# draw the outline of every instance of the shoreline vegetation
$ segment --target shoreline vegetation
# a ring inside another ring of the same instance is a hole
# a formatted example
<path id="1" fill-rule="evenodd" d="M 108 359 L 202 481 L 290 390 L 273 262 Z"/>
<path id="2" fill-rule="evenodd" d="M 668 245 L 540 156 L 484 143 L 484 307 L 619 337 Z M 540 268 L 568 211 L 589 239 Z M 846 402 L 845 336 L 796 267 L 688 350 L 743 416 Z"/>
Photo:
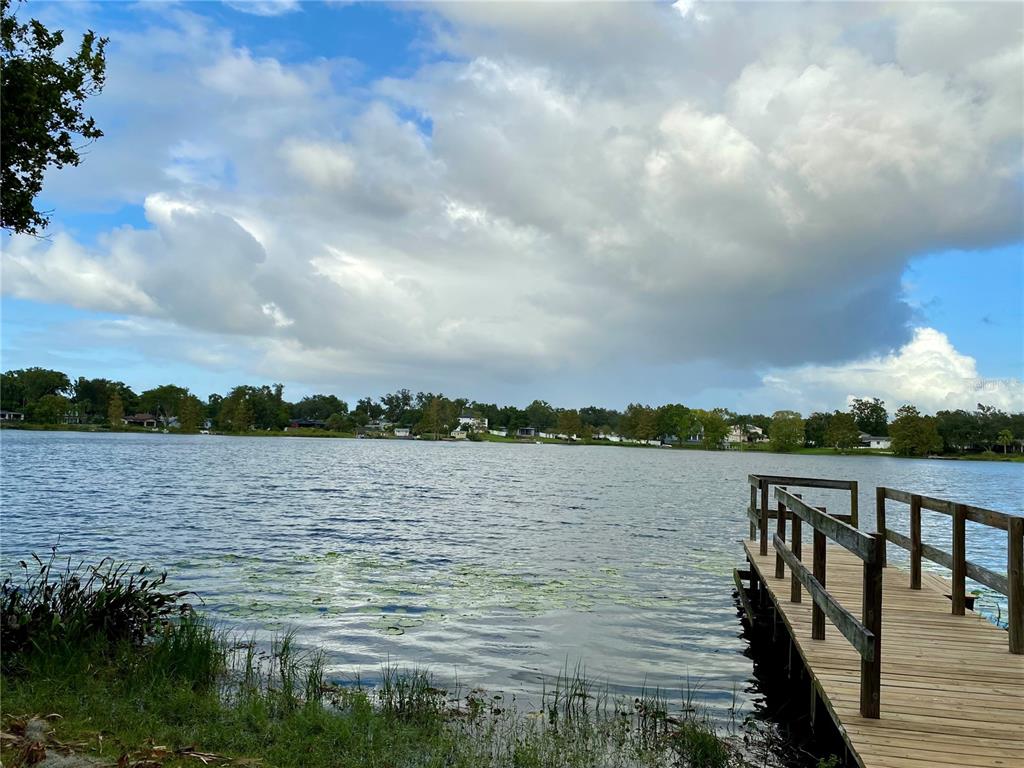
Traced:
<path id="1" fill-rule="evenodd" d="M 524 408 L 407 389 L 359 399 L 353 408 L 334 394 L 310 394 L 293 403 L 285 398 L 284 384 L 238 385 L 223 395 L 212 393 L 204 400 L 184 387 L 168 383 L 137 393 L 124 382 L 82 377 L 73 380 L 62 371 L 33 367 L 0 373 L 0 424 L 83 427 L 171 432 L 267 435 L 285 433 L 313 437 L 340 436 L 488 440 L 630 445 L 735 450 L 768 450 L 780 453 L 869 454 L 873 452 L 913 457 L 1016 456 L 1024 460 L 1024 412 L 1010 413 L 979 402 L 975 410 L 941 410 L 931 416 L 906 403 L 891 415 L 880 398 L 853 398 L 846 411 L 802 413 L 781 409 L 771 414 L 739 413 L 723 407 L 704 409 L 673 402 L 656 406 L 633 402 L 621 410 L 592 405 L 580 408 L 562 408 L 537 399 Z"/>
<path id="2" fill-rule="evenodd" d="M 724 726 L 708 717 L 694 691 L 683 689 L 674 700 L 659 691 L 619 700 L 575 669 L 566 669 L 542 690 L 539 707 L 529 712 L 512 697 L 476 689 L 449 691 L 437 688 L 428 672 L 385 665 L 373 687 L 356 680 L 343 684 L 326 678 L 324 652 L 300 649 L 295 633 L 285 633 L 263 647 L 247 637 L 219 630 L 184 601 L 188 593 L 163 591 L 166 576 L 107 560 L 94 567 L 55 566 L 56 550 L 47 558 L 27 561 L 20 580 L 5 579 L 2 592 L 3 765 L 24 766 L 42 763 L 70 768 L 97 768 L 103 764 L 139 768 L 210 765 L 367 768 L 413 766 L 456 768 L 580 768 L 617 767 L 748 768 L 789 764 L 835 766 L 837 761 L 787 755 L 774 728 L 752 719 Z"/>
<path id="3" fill-rule="evenodd" d="M 743 444 L 728 448 L 709 448 L 699 444 L 661 445 L 622 441 L 618 442 L 595 438 L 567 439 L 535 436 L 527 438 L 509 437 L 484 433 L 467 442 L 484 442 L 525 445 L 544 444 L 572 446 L 602 446 L 645 449 L 663 449 L 717 452 L 744 452 L 774 454 L 816 456 L 873 456 L 906 459 L 920 459 L 966 461 L 986 461 L 1024 463 L 1024 454 L 1018 453 L 1005 454 L 989 451 L 974 453 L 939 453 L 924 455 L 902 455 L 889 451 L 867 448 L 853 448 L 842 451 L 827 447 L 800 447 L 787 450 L 775 450 L 769 443 Z M 414 438 L 404 438 L 387 435 L 362 436 L 355 432 L 308 428 L 291 428 L 284 430 L 251 430 L 247 432 L 229 432 L 211 431 L 210 434 L 225 437 L 350 439 L 403 440 L 413 439 L 430 442 L 461 442 L 449 437 L 418 436 Z M 31 431 L 61 431 L 106 434 L 168 434 L 193 436 L 198 433 L 125 426 L 117 429 L 104 425 L 57 424 L 39 424 L 27 422 L 0 422 L 0 430 Z"/>

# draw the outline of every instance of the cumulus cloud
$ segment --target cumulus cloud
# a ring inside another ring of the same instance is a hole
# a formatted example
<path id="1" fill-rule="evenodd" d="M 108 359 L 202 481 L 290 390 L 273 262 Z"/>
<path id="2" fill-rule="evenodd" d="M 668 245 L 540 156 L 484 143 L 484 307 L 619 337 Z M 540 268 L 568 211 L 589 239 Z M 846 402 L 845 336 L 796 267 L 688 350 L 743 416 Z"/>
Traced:
<path id="1" fill-rule="evenodd" d="M 253 52 L 188 7 L 152 12 L 144 29 L 114 33 L 111 77 L 98 104 L 112 128 L 86 164 L 47 180 L 56 203 L 88 206 L 101 190 L 107 205 L 144 203 L 148 229 L 117 228 L 87 246 L 62 233 L 48 243 L 14 239 L 2 270 L 5 293 L 157 318 L 199 334 L 235 334 L 288 367 L 393 373 L 440 368 L 456 380 L 481 369 L 499 377 L 524 368 L 583 371 L 613 361 L 667 364 L 706 360 L 733 370 L 797 366 L 791 386 L 908 342 L 913 313 L 902 297 L 900 277 L 912 257 L 938 247 L 982 248 L 1021 237 L 1021 11 L 1018 6 L 744 5 L 680 2 L 674 6 L 639 4 L 457 4 L 430 7 L 435 58 L 413 72 L 357 88 L 347 79 L 352 63 L 322 59 L 286 62 Z M 946 40 L 942 56 L 928 43 Z"/>
<path id="2" fill-rule="evenodd" d="M 917 328 L 908 344 L 887 354 L 833 366 L 809 365 L 765 375 L 763 384 L 768 393 L 779 395 L 778 400 L 803 403 L 818 403 L 820 408 L 828 410 L 831 404 L 850 402 L 855 398 L 879 397 L 886 401 L 891 412 L 903 404 L 910 403 L 929 411 L 963 408 L 972 411 L 978 402 L 1012 411 L 1024 411 L 1024 382 L 1017 378 L 994 379 L 981 377 L 973 358 L 956 350 L 946 335 L 932 328 Z"/>

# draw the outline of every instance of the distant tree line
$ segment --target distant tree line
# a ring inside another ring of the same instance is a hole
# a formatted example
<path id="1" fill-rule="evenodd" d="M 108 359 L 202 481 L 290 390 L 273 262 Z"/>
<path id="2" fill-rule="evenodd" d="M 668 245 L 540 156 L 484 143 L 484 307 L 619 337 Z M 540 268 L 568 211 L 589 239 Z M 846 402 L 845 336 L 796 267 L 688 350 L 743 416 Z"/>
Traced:
<path id="1" fill-rule="evenodd" d="M 489 427 L 515 434 L 521 427 L 586 439 L 608 434 L 641 441 L 678 440 L 719 448 L 731 430 L 743 439 L 766 437 L 772 450 L 791 451 L 806 446 L 846 451 L 860 446 L 864 435 L 890 439 L 893 452 L 903 455 L 1024 450 L 1024 413 L 1008 413 L 980 403 L 975 411 L 943 410 L 930 417 L 911 405 L 900 406 L 891 422 L 884 402 L 877 398 L 853 400 L 848 411 L 814 412 L 805 419 L 796 411 L 782 410 L 771 415 L 739 413 L 723 408 L 708 410 L 670 403 L 658 407 L 631 402 L 623 411 L 596 406 L 573 409 L 559 408 L 539 399 L 522 408 L 405 389 L 357 401 L 354 407 L 332 394 L 314 394 L 292 403 L 284 398 L 284 385 L 239 385 L 223 395 L 215 393 L 203 400 L 185 388 L 169 383 L 137 393 L 127 383 L 100 378 L 70 379 L 64 372 L 40 368 L 30 368 L 0 373 L 0 398 L 3 410 L 23 413 L 26 421 L 42 424 L 78 423 L 122 427 L 124 419 L 135 414 L 150 414 L 162 423 L 184 432 L 196 432 L 207 424 L 217 431 L 235 433 L 284 429 L 292 424 L 313 425 L 337 432 L 353 432 L 375 427 L 405 427 L 415 434 L 437 438 L 454 429 L 464 411 L 488 420 Z"/>

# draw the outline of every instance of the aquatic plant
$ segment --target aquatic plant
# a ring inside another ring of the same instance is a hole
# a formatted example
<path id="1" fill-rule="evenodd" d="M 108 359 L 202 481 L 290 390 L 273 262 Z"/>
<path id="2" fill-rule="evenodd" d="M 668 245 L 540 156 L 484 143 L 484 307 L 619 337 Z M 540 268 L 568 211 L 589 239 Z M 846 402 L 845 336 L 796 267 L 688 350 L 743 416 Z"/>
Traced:
<path id="1" fill-rule="evenodd" d="M 28 561 L 20 561 L 21 578 L 16 581 L 11 574 L 0 584 L 0 643 L 3 647 L 3 665 L 16 664 L 28 649 L 41 650 L 58 646 L 68 647 L 98 641 L 140 643 L 152 636 L 170 617 L 188 614 L 192 607 L 181 602 L 190 592 L 165 590 L 166 573 L 155 575 L 146 567 L 105 559 L 94 565 L 72 564 L 70 559 L 57 566 L 57 549 L 55 545 L 46 561 L 34 553 Z"/>

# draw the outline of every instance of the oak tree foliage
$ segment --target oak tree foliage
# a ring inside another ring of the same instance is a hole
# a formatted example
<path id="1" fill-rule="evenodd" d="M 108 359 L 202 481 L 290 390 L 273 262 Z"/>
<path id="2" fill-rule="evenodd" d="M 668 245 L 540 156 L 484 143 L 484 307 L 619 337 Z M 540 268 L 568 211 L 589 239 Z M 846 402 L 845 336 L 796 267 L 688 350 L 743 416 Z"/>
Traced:
<path id="1" fill-rule="evenodd" d="M 0 68 L 2 72 L 0 91 L 0 112 L 3 122 L 0 140 L 2 171 L 0 178 L 0 226 L 13 232 L 37 235 L 49 224 L 49 212 L 37 210 L 36 203 L 48 167 L 78 166 L 84 146 L 104 135 L 84 109 L 86 100 L 102 90 L 105 77 L 107 38 L 101 38 L 91 31 L 86 32 L 72 54 L 62 60 L 56 56 L 64 41 L 63 30 L 50 31 L 34 18 L 22 23 L 17 16 L 19 3 L 13 7 L 11 0 L 0 0 Z"/>

